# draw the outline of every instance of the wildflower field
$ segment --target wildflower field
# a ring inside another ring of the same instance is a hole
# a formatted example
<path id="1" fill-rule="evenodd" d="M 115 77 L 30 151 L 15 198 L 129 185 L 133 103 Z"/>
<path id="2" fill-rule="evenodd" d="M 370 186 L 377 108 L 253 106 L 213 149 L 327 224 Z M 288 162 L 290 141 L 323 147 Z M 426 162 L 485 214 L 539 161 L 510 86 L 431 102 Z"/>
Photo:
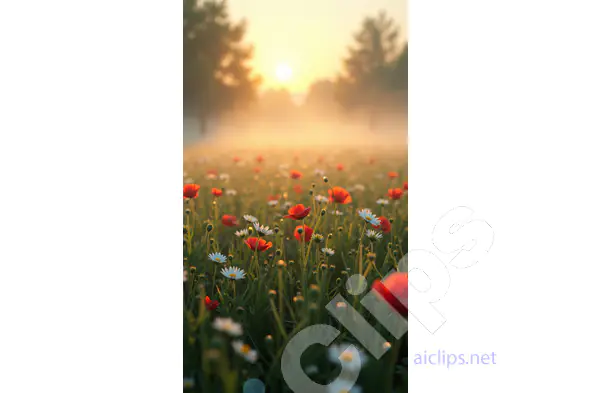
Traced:
<path id="1" fill-rule="evenodd" d="M 360 375 L 350 393 L 407 392 L 407 335 L 398 341 L 359 303 L 360 297 L 347 292 L 346 283 L 351 275 L 362 274 L 370 285 L 397 267 L 400 259 L 407 253 L 408 192 L 406 154 L 374 149 L 294 153 L 286 149 L 229 151 L 203 148 L 185 152 L 183 197 L 184 237 L 184 389 L 191 392 L 224 393 L 291 392 L 281 374 L 281 353 L 291 338 L 306 327 L 317 324 L 331 325 L 342 332 L 330 346 L 314 345 L 304 352 L 300 365 L 312 381 L 327 385 L 346 367 L 360 367 Z M 337 307 L 354 307 L 387 341 L 387 352 L 378 360 L 372 357 L 325 307 L 339 293 L 345 300 Z M 348 391 L 333 383 L 330 389 L 337 393 Z M 354 344 L 359 352 L 348 350 L 350 344 Z M 261 380 L 266 390 L 260 390 Z"/>

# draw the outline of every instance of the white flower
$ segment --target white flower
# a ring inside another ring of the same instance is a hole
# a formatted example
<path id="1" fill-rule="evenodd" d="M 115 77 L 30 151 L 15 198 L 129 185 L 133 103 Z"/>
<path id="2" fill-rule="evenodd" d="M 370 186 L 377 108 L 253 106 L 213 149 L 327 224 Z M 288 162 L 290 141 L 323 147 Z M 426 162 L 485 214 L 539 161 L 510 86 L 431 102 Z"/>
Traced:
<path id="1" fill-rule="evenodd" d="M 237 340 L 232 342 L 232 346 L 234 349 L 236 353 L 237 353 L 249 362 L 254 364 L 257 360 L 258 356 L 257 351 L 252 349 L 249 345 L 245 344 L 241 341 Z"/>
<path id="2" fill-rule="evenodd" d="M 278 200 L 270 200 L 269 202 L 268 200 L 268 205 L 272 207 L 277 206 L 278 202 Z"/>
<path id="3" fill-rule="evenodd" d="M 367 223 L 369 223 L 373 225 L 380 225 L 380 222 L 376 215 L 372 213 L 370 209 L 363 209 L 358 211 L 359 216 L 364 219 Z"/>
<path id="4" fill-rule="evenodd" d="M 315 173 L 316 176 L 323 177 L 325 175 L 325 171 L 324 171 L 320 169 L 315 169 L 314 173 Z"/>
<path id="5" fill-rule="evenodd" d="M 356 184 L 353 188 L 353 190 L 359 191 L 361 192 L 365 190 L 365 186 L 361 184 Z"/>
<path id="6" fill-rule="evenodd" d="M 366 356 L 363 351 L 359 349 L 353 344 L 336 344 L 329 347 L 328 352 L 328 356 L 329 360 L 335 363 L 340 363 L 343 369 L 347 371 L 355 371 L 360 369 L 366 361 Z"/>
<path id="7" fill-rule="evenodd" d="M 362 393 L 362 389 L 359 385 L 354 385 L 354 382 L 348 381 L 344 379 L 339 379 L 334 381 L 328 385 L 328 393 Z"/>
<path id="8" fill-rule="evenodd" d="M 223 181 L 229 181 L 230 177 L 230 175 L 226 173 L 223 173 L 219 175 L 219 179 Z"/>
<path id="9" fill-rule="evenodd" d="M 286 201 L 283 205 L 283 209 L 288 209 L 293 206 L 293 203 L 289 201 Z"/>
<path id="10" fill-rule="evenodd" d="M 389 203 L 390 202 L 386 199 L 381 198 L 376 201 L 376 203 L 379 205 L 388 205 Z"/>
<path id="11" fill-rule="evenodd" d="M 244 279 L 245 277 L 245 271 L 241 269 L 236 267 L 230 266 L 231 267 L 226 267 L 221 270 L 221 274 L 223 275 L 227 278 L 233 280 L 237 280 Z"/>
<path id="12" fill-rule="evenodd" d="M 237 195 L 237 191 L 234 189 L 229 189 L 225 191 L 225 194 L 228 196 L 233 196 Z"/>
<path id="13" fill-rule="evenodd" d="M 247 215 L 247 214 L 242 217 L 247 221 L 251 223 L 255 223 L 258 222 L 258 219 L 255 217 L 251 215 Z"/>
<path id="14" fill-rule="evenodd" d="M 227 261 L 227 257 L 222 254 L 217 252 L 218 253 L 212 253 L 208 255 L 209 259 L 214 262 L 219 263 L 224 263 Z"/>
<path id="15" fill-rule="evenodd" d="M 325 255 L 332 256 L 335 254 L 335 250 L 334 250 L 330 248 L 322 248 L 321 250 Z"/>
<path id="16" fill-rule="evenodd" d="M 217 179 L 217 175 L 212 173 L 208 174 L 206 176 L 207 181 L 208 180 L 215 180 Z"/>
<path id="17" fill-rule="evenodd" d="M 370 239 L 368 240 L 374 241 L 382 239 L 383 235 L 380 232 L 370 229 L 368 231 L 367 229 L 366 236 Z"/>
<path id="18" fill-rule="evenodd" d="M 344 213 L 337 210 L 333 210 L 335 211 L 330 211 L 330 213 L 337 216 L 341 216 L 345 214 Z"/>
<path id="19" fill-rule="evenodd" d="M 256 221 L 253 225 L 256 232 L 261 236 L 266 236 L 270 235 L 274 233 L 273 230 L 270 229 L 270 227 L 262 225 L 257 222 Z"/>
<path id="20" fill-rule="evenodd" d="M 212 326 L 217 330 L 228 334 L 232 336 L 240 336 L 243 332 L 241 324 L 234 322 L 231 318 L 227 318 L 217 317 L 213 322 Z"/>
<path id="21" fill-rule="evenodd" d="M 317 195 L 316 197 L 315 195 L 315 199 L 318 203 L 322 204 L 323 203 L 327 203 L 329 202 L 329 198 L 326 197 L 321 195 Z"/>
<path id="22" fill-rule="evenodd" d="M 244 238 L 249 234 L 248 229 L 240 229 L 242 230 L 237 230 L 235 233 L 235 235 L 241 238 Z"/>

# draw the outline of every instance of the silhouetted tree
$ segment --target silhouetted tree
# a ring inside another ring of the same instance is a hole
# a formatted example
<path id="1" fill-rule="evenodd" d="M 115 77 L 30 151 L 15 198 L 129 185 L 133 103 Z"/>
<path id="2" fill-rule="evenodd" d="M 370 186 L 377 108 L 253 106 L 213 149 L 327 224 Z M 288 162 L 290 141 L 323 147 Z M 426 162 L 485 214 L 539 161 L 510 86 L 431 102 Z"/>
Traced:
<path id="1" fill-rule="evenodd" d="M 252 76 L 252 71 L 247 63 L 251 59 L 253 48 L 242 43 L 246 28 L 245 21 L 235 24 L 229 20 L 226 2 L 222 0 L 184 0 L 183 65 L 184 109 L 185 115 L 196 115 L 201 123 L 201 132 L 206 133 L 208 120 L 215 115 L 252 101 L 256 96 L 256 89 L 260 79 Z"/>

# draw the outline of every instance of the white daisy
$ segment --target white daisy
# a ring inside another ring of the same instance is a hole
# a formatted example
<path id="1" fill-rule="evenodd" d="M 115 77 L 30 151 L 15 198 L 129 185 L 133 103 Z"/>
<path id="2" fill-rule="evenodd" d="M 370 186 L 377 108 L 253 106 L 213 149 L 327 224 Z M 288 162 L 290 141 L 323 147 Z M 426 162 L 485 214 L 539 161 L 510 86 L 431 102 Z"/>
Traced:
<path id="1" fill-rule="evenodd" d="M 257 223 L 258 221 L 259 220 L 255 217 L 251 215 L 247 215 L 247 214 L 242 217 L 247 221 L 251 223 Z"/>
<path id="2" fill-rule="evenodd" d="M 214 329 L 218 330 L 218 331 L 226 333 L 232 336 L 239 336 L 243 334 L 242 325 L 236 322 L 229 318 L 218 317 L 214 320 L 212 325 Z"/>
<path id="3" fill-rule="evenodd" d="M 262 225 L 257 222 L 256 221 L 253 225 L 254 228 L 257 233 L 261 236 L 266 236 L 270 235 L 274 233 L 273 230 L 270 229 L 270 227 Z"/>
<path id="4" fill-rule="evenodd" d="M 278 200 L 270 200 L 269 202 L 268 200 L 268 204 L 270 207 L 274 207 L 278 205 Z"/>
<path id="5" fill-rule="evenodd" d="M 372 229 L 368 229 L 370 230 L 367 230 L 366 235 L 371 241 L 376 241 L 382 239 L 383 236 L 381 232 L 376 231 Z"/>
<path id="6" fill-rule="evenodd" d="M 376 215 L 372 213 L 370 209 L 366 209 L 359 210 L 358 213 L 360 217 L 364 219 L 367 223 L 369 223 L 373 225 L 380 225 L 380 222 Z"/>
<path id="7" fill-rule="evenodd" d="M 323 248 L 321 249 L 322 253 L 323 253 L 328 256 L 333 256 L 335 254 L 335 250 L 334 250 L 330 248 Z"/>
<path id="8" fill-rule="evenodd" d="M 219 179 L 223 181 L 229 181 L 230 177 L 230 175 L 226 173 L 223 173 L 219 175 Z"/>
<path id="9" fill-rule="evenodd" d="M 329 384 L 327 393 L 362 393 L 362 389 L 359 385 L 354 385 L 354 382 L 348 381 L 344 379 L 338 379 Z"/>
<path id="10" fill-rule="evenodd" d="M 326 203 L 326 205 L 329 201 L 329 198 L 326 197 L 322 195 L 317 195 L 316 197 L 315 195 L 315 199 L 319 204 Z"/>
<path id="11" fill-rule="evenodd" d="M 388 205 L 389 203 L 390 202 L 386 199 L 381 198 L 376 201 L 376 203 L 379 205 Z"/>
<path id="12" fill-rule="evenodd" d="M 235 235 L 241 238 L 245 238 L 249 234 L 248 229 L 240 229 L 242 230 L 237 230 L 235 233 Z"/>
<path id="13" fill-rule="evenodd" d="M 314 233 L 312 236 L 312 241 L 319 243 L 323 242 L 324 238 L 323 235 Z"/>
<path id="14" fill-rule="evenodd" d="M 236 352 L 250 363 L 254 363 L 257 361 L 258 355 L 257 351 L 252 349 L 248 344 L 244 344 L 243 341 L 237 340 L 232 342 L 232 346 Z"/>
<path id="15" fill-rule="evenodd" d="M 226 267 L 221 270 L 221 274 L 225 276 L 227 278 L 233 280 L 237 280 L 244 279 L 246 275 L 245 276 L 245 271 L 239 268 L 232 266 L 228 267 Z"/>
<path id="16" fill-rule="evenodd" d="M 366 361 L 366 356 L 363 351 L 359 349 L 353 344 L 336 344 L 329 347 L 328 352 L 328 359 L 336 364 L 340 363 L 343 369 L 347 371 L 355 371 L 360 369 Z"/>
<path id="17" fill-rule="evenodd" d="M 237 191 L 233 189 L 229 189 L 225 191 L 225 194 L 228 196 L 233 196 L 237 195 Z"/>
<path id="18" fill-rule="evenodd" d="M 208 255 L 209 259 L 214 262 L 219 263 L 224 263 L 227 261 L 227 257 L 222 254 L 218 252 L 216 253 L 212 253 Z"/>

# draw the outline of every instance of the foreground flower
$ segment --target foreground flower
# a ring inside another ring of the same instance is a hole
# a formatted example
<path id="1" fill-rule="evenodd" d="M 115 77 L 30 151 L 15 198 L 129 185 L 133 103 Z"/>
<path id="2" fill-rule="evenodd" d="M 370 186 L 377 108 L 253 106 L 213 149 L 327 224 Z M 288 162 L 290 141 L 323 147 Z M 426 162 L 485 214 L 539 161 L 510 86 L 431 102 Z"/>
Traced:
<path id="1" fill-rule="evenodd" d="M 376 203 L 379 205 L 388 205 L 389 203 L 390 202 L 386 199 L 381 198 L 376 201 Z"/>
<path id="2" fill-rule="evenodd" d="M 388 304 L 403 316 L 407 318 L 408 314 L 408 272 L 395 272 L 388 275 L 381 280 L 378 279 L 374 281 L 372 288 L 375 289 Z"/>
<path id="3" fill-rule="evenodd" d="M 251 363 L 255 363 L 257 360 L 258 356 L 257 351 L 252 349 L 249 345 L 245 344 L 241 341 L 237 340 L 232 342 L 232 346 L 236 352 L 246 360 Z"/>
<path id="4" fill-rule="evenodd" d="M 265 236 L 272 235 L 273 233 L 269 226 L 264 227 L 266 226 L 260 224 L 257 222 L 253 224 L 255 231 L 261 236 Z"/>
<path id="5" fill-rule="evenodd" d="M 311 210 L 311 207 L 305 208 L 304 204 L 297 204 L 289 209 L 288 211 L 288 215 L 285 215 L 284 218 L 289 218 L 293 220 L 299 220 L 304 218 L 307 217 Z"/>
<path id="6" fill-rule="evenodd" d="M 383 238 L 383 237 L 382 233 L 376 231 L 371 229 L 368 229 L 366 233 L 367 238 L 371 241 L 374 242 Z"/>
<path id="7" fill-rule="evenodd" d="M 227 257 L 222 254 L 217 252 L 218 253 L 212 253 L 208 255 L 209 259 L 214 262 L 219 263 L 224 263 L 227 261 Z"/>
<path id="8" fill-rule="evenodd" d="M 389 197 L 394 200 L 399 200 L 401 197 L 403 193 L 404 192 L 400 189 L 402 188 L 395 188 L 393 189 L 389 189 L 388 192 Z"/>
<path id="9" fill-rule="evenodd" d="M 295 170 L 291 170 L 290 175 L 291 178 L 296 180 L 301 178 L 302 177 L 302 173 L 299 171 Z"/>
<path id="10" fill-rule="evenodd" d="M 249 215 L 244 215 L 243 218 L 247 221 L 251 223 L 259 222 L 258 221 L 258 219 L 256 217 Z"/>
<path id="11" fill-rule="evenodd" d="M 335 250 L 334 250 L 330 248 L 322 248 L 321 250 L 323 254 L 329 256 L 333 256 L 335 254 Z"/>
<path id="12" fill-rule="evenodd" d="M 230 227 L 236 226 L 237 224 L 237 219 L 235 216 L 229 215 L 223 215 L 221 220 L 223 225 Z"/>
<path id="13" fill-rule="evenodd" d="M 249 234 L 248 229 L 242 229 L 235 232 L 235 235 L 241 238 L 244 238 Z"/>
<path id="14" fill-rule="evenodd" d="M 221 274 L 225 276 L 227 278 L 233 280 L 237 280 L 244 279 L 246 275 L 244 270 L 241 269 L 233 266 L 229 266 L 231 267 L 226 267 L 221 270 Z"/>
<path id="15" fill-rule="evenodd" d="M 243 332 L 241 324 L 234 322 L 231 318 L 227 318 L 217 317 L 212 324 L 213 328 L 221 332 L 226 333 L 232 336 L 240 336 Z"/>
<path id="16" fill-rule="evenodd" d="M 209 296 L 206 296 L 205 299 L 205 305 L 206 309 L 210 311 L 214 311 L 219 305 L 219 301 L 215 300 L 216 301 L 212 301 Z"/>
<path id="17" fill-rule="evenodd" d="M 302 226 L 300 225 L 295 228 L 294 235 L 297 240 L 302 241 L 303 238 L 305 242 L 309 242 L 311 239 L 314 230 L 306 225 Z"/>
<path id="18" fill-rule="evenodd" d="M 319 234 L 312 234 L 312 240 L 317 243 L 320 243 L 324 241 L 324 239 L 323 235 Z"/>
<path id="19" fill-rule="evenodd" d="M 336 186 L 328 190 L 330 203 L 331 202 L 335 202 L 341 204 L 348 204 L 352 202 L 352 199 L 348 191 L 341 187 Z"/>
<path id="20" fill-rule="evenodd" d="M 347 371 L 352 371 L 359 370 L 363 365 L 366 361 L 366 356 L 362 350 L 351 344 L 337 344 L 329 347 L 328 352 L 328 356 L 329 360 L 337 364 L 341 364 L 342 368 Z M 353 349 L 356 348 L 356 351 Z"/>
<path id="21" fill-rule="evenodd" d="M 252 250 L 259 251 L 265 251 L 272 247 L 272 242 L 267 242 L 267 241 L 263 239 L 259 239 L 254 237 L 247 238 L 249 239 L 244 240 L 245 244 Z"/>
<path id="22" fill-rule="evenodd" d="M 365 222 L 369 223 L 372 225 L 380 225 L 380 223 L 376 215 L 372 213 L 370 209 L 363 209 L 358 211 L 359 216 L 365 220 Z"/>
<path id="23" fill-rule="evenodd" d="M 221 189 L 216 188 L 212 188 L 212 195 L 216 197 L 219 197 L 223 195 L 223 190 Z"/>
<path id="24" fill-rule="evenodd" d="M 389 233 L 391 230 L 391 224 L 389 221 L 389 219 L 383 216 L 377 218 L 380 222 L 380 225 L 376 225 L 372 226 L 376 229 L 380 229 L 383 233 Z"/>
<path id="25" fill-rule="evenodd" d="M 187 199 L 188 198 L 194 198 L 198 196 L 199 188 L 200 190 L 200 185 L 194 184 L 185 184 L 183 188 L 183 198 Z"/>

